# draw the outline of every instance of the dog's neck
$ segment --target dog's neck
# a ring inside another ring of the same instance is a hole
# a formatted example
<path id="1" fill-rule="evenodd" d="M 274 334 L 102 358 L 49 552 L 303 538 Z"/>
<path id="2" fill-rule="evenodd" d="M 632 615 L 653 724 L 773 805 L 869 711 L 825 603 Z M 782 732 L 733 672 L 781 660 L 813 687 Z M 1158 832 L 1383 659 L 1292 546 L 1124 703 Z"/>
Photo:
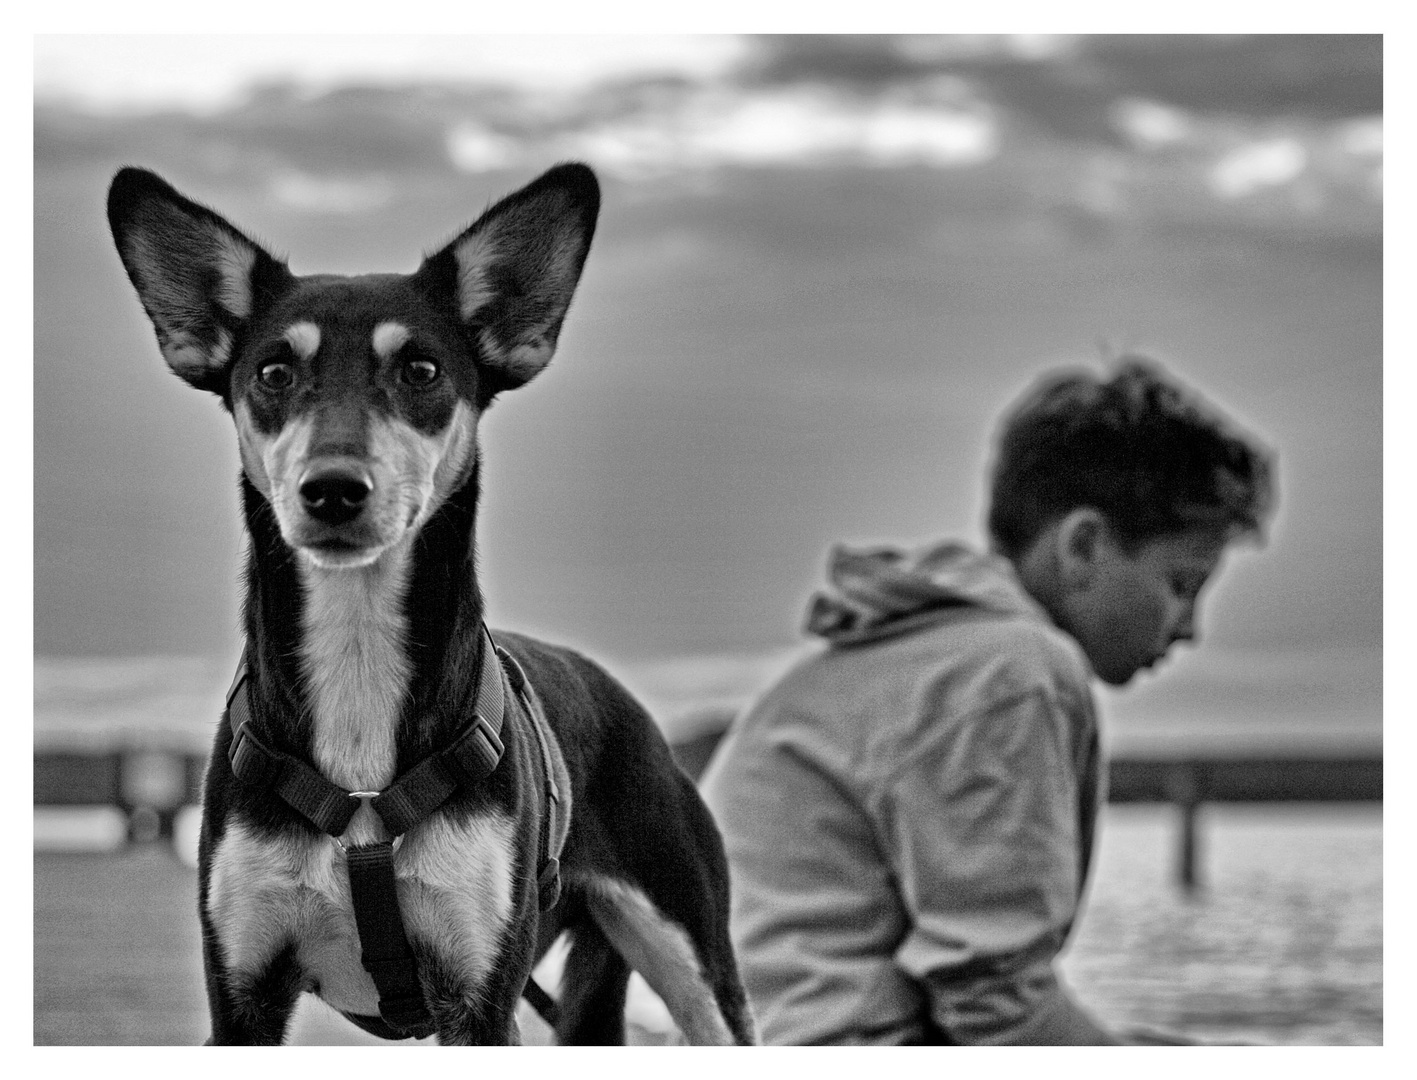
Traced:
<path id="1" fill-rule="evenodd" d="M 268 502 L 244 479 L 243 499 L 250 538 L 245 613 L 248 655 L 258 708 L 273 736 L 313 762 L 331 781 L 354 790 L 377 790 L 450 737 L 470 713 L 478 669 L 483 601 L 475 578 L 473 542 L 478 478 L 475 469 L 467 484 L 445 502 L 418 534 L 385 551 L 375 563 L 356 569 L 324 570 L 284 543 Z"/>
<path id="2" fill-rule="evenodd" d="M 411 557 L 407 541 L 394 546 L 369 566 L 337 570 L 322 568 L 303 555 L 297 555 L 303 598 L 300 660 L 313 726 L 311 756 L 317 768 L 330 780 L 350 790 L 383 790 L 395 777 L 395 737 L 412 676 L 408 642 L 408 620 L 404 608 Z"/>

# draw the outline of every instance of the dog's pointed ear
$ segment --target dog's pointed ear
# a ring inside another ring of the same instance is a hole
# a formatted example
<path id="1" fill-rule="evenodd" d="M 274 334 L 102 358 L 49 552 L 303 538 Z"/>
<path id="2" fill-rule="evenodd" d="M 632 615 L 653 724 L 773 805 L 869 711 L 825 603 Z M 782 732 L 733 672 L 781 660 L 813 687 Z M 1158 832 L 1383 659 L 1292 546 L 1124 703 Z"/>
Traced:
<path id="1" fill-rule="evenodd" d="M 525 187 L 499 201 L 446 247 L 427 258 L 414 276 L 419 285 L 453 301 L 464 325 L 477 337 L 485 366 L 496 375 L 497 390 L 520 386 L 541 371 L 550 360 L 594 234 L 600 201 L 599 186 L 594 173 L 584 164 L 568 163 L 556 166 Z"/>
<path id="2" fill-rule="evenodd" d="M 235 337 L 250 317 L 259 297 L 280 293 L 293 279 L 288 269 L 214 211 L 188 200 L 153 172 L 126 167 L 116 174 L 109 191 L 107 209 L 111 231 L 122 262 L 154 327 L 163 356 L 173 371 L 192 385 L 222 395 L 226 394 L 226 376 Z"/>

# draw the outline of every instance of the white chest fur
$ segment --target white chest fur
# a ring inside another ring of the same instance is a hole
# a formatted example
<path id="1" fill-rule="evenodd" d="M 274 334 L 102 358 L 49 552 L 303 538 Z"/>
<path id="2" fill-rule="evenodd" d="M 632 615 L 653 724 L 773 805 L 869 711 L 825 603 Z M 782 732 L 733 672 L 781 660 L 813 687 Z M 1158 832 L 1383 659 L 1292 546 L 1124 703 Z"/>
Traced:
<path id="1" fill-rule="evenodd" d="M 301 663 L 313 720 L 312 757 L 317 770 L 346 790 L 381 790 L 395 778 L 395 735 L 410 681 L 404 601 L 409 562 L 407 547 L 400 545 L 367 567 L 330 570 L 303 561 L 301 569 L 305 603 Z M 329 838 L 307 835 L 264 839 L 236 821 L 228 828 L 215 853 L 208 904 L 231 972 L 254 976 L 285 943 L 294 942 L 301 966 L 318 986 L 320 996 L 338 1009 L 377 1014 L 377 993 L 360 962 L 360 949 L 343 855 Z M 474 995 L 495 961 L 512 907 L 514 824 L 502 814 L 455 819 L 436 814 L 406 834 L 394 857 L 399 906 L 408 933 L 431 947 Z M 348 846 L 385 838 L 383 827 L 369 806 L 361 807 L 342 838 Z"/>
<path id="2" fill-rule="evenodd" d="M 238 977 L 256 975 L 286 943 L 294 943 L 299 964 L 318 987 L 319 996 L 338 1009 L 366 1014 L 377 1014 L 377 991 L 363 967 L 344 860 L 329 838 L 302 835 L 280 839 L 262 838 L 238 822 L 229 826 L 214 855 L 208 905 L 229 970 Z M 462 981 L 465 992 L 474 997 L 494 965 L 510 915 L 514 848 L 512 820 L 499 814 L 455 820 L 436 816 L 409 833 L 394 857 L 400 911 L 409 935 L 428 945 Z"/>
<path id="3" fill-rule="evenodd" d="M 395 734 L 410 682 L 404 597 L 409 570 L 408 547 L 401 545 L 365 567 L 330 570 L 304 560 L 301 569 L 305 603 L 301 660 L 313 722 L 312 754 L 316 767 L 334 783 L 350 790 L 381 790 L 395 778 Z"/>

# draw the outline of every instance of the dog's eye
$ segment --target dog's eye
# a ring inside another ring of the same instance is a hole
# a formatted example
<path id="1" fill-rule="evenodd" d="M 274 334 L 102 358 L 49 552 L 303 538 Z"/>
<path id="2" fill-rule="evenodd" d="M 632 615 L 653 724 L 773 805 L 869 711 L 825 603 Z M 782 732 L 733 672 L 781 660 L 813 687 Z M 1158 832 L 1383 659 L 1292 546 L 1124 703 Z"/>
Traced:
<path id="1" fill-rule="evenodd" d="M 404 361 L 402 366 L 401 377 L 404 382 L 415 387 L 427 386 L 436 381 L 440 373 L 439 367 L 434 361 L 420 357 L 414 357 Z"/>
<path id="2" fill-rule="evenodd" d="M 282 390 L 290 387 L 295 380 L 295 369 L 291 364 L 283 362 L 272 362 L 261 366 L 258 372 L 258 378 L 262 385 L 272 390 Z"/>

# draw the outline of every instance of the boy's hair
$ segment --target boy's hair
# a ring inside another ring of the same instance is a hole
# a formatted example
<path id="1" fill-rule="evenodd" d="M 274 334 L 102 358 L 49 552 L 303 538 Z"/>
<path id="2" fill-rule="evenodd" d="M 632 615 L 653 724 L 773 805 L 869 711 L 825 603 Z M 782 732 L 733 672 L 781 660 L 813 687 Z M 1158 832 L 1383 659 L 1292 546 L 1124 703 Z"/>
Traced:
<path id="1" fill-rule="evenodd" d="M 1123 357 L 1107 382 L 1086 371 L 1057 372 L 1045 377 L 1004 419 L 993 473 L 987 526 L 996 549 L 1010 559 L 1020 557 L 1048 525 L 1080 506 L 1101 511 L 1125 550 L 1132 552 L 1151 539 L 1198 524 L 1211 524 L 1240 533 L 1260 533 L 1274 497 L 1271 456 L 1142 357 Z"/>

